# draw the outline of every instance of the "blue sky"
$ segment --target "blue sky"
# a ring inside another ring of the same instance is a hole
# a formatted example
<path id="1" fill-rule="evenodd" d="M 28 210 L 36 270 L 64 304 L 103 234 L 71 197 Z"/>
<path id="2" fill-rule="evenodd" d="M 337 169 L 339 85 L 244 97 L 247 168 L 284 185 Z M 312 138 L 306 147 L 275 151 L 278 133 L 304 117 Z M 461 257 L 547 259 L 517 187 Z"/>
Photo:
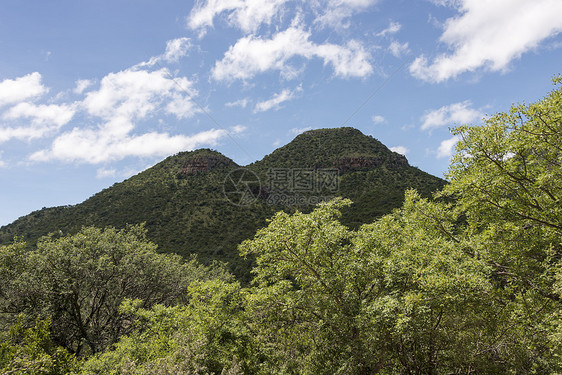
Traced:
<path id="1" fill-rule="evenodd" d="M 406 156 L 411 164 L 440 177 L 445 173 L 456 140 L 448 128 L 461 123 L 481 124 L 483 116 L 507 110 L 512 103 L 531 102 L 551 91 L 551 78 L 562 71 L 562 0 L 310 0 L 203 0 L 199 1 L 111 0 L 82 1 L 4 0 L 0 6 L 0 226 L 39 208 L 77 203 L 179 151 L 206 147 L 216 149 L 243 166 L 261 158 L 305 130 L 346 125 L 356 127 Z"/>

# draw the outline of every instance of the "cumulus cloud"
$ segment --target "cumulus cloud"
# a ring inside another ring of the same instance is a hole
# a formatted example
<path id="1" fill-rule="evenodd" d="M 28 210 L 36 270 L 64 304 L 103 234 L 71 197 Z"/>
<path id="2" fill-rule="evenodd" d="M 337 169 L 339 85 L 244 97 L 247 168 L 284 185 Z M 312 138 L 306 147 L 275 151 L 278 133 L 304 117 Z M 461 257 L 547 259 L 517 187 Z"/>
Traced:
<path id="1" fill-rule="evenodd" d="M 227 19 L 229 24 L 246 32 L 254 32 L 263 24 L 270 24 L 272 20 L 282 7 L 288 0 L 208 0 L 206 1 L 199 1 L 192 10 L 187 20 L 190 28 L 194 30 L 200 30 L 203 35 L 206 29 L 213 26 L 213 22 L 215 17 L 223 13 L 228 13 Z"/>
<path id="2" fill-rule="evenodd" d="M 81 162 L 95 164 L 119 160 L 129 157 L 140 157 L 163 156 L 184 150 L 189 150 L 202 145 L 214 145 L 228 133 L 224 129 L 215 129 L 190 135 L 174 135 L 164 132 L 149 131 L 144 133 L 135 131 L 141 121 L 157 114 L 166 114 L 181 118 L 190 117 L 200 111 L 189 98 L 197 93 L 192 87 L 192 83 L 185 77 L 172 77 L 166 69 L 152 71 L 139 69 L 135 67 L 115 73 L 108 74 L 100 81 L 99 88 L 88 92 L 80 105 L 81 109 L 94 120 L 99 120 L 98 126 L 90 127 L 77 127 L 56 137 L 49 148 L 35 152 L 29 158 L 33 161 L 43 161 L 58 160 L 66 162 Z"/>
<path id="3" fill-rule="evenodd" d="M 182 151 L 191 150 L 202 145 L 216 145 L 219 140 L 227 134 L 226 130 L 218 129 L 213 129 L 188 136 L 184 135 L 172 135 L 165 133 L 151 132 L 139 135 L 132 135 L 126 134 L 120 136 L 106 132 L 101 129 L 82 129 L 76 128 L 69 132 L 65 133 L 55 139 L 50 149 L 36 152 L 30 156 L 30 160 L 35 161 L 61 160 L 67 162 L 81 162 L 95 164 L 123 159 L 127 157 L 144 157 L 163 156 Z"/>
<path id="4" fill-rule="evenodd" d="M 51 132 L 53 128 L 46 126 L 19 126 L 11 127 L 8 126 L 0 128 L 0 144 L 8 141 L 12 139 L 27 140 L 31 140 L 44 137 L 47 134 Z"/>
<path id="5" fill-rule="evenodd" d="M 167 113 L 174 114 L 179 117 L 189 117 L 200 111 L 193 102 L 184 97 L 184 89 L 190 96 L 194 96 L 198 93 L 192 88 L 193 83 L 184 77 L 173 78 L 167 69 L 163 68 L 155 71 L 129 69 L 115 73 L 110 73 L 102 79 L 98 90 L 88 92 L 83 102 L 83 106 L 89 114 L 106 119 L 124 118 L 129 119 L 141 119 L 163 106 L 164 103 L 168 103 L 164 108 Z"/>
<path id="6" fill-rule="evenodd" d="M 73 91 L 73 92 L 77 94 L 81 94 L 88 88 L 94 84 L 94 81 L 92 80 L 84 79 L 80 79 L 75 82 L 76 86 Z"/>
<path id="7" fill-rule="evenodd" d="M 449 125 L 470 123 L 476 120 L 481 119 L 484 115 L 481 111 L 471 108 L 472 104 L 468 99 L 467 101 L 456 103 L 442 107 L 438 109 L 430 111 L 423 115 L 422 118 L 423 123 L 421 127 L 422 130 L 426 130 Z"/>
<path id="8" fill-rule="evenodd" d="M 298 86 L 295 90 L 285 89 L 280 92 L 276 94 L 270 99 L 263 101 L 257 103 L 254 110 L 254 113 L 267 111 L 271 109 L 277 110 L 281 108 L 280 105 L 284 102 L 294 99 L 296 95 L 302 91 L 302 86 Z"/>
<path id="9" fill-rule="evenodd" d="M 437 150 L 437 158 L 439 158 L 450 157 L 452 154 L 455 146 L 459 140 L 459 136 L 453 136 L 453 137 L 442 141 L 439 146 Z"/>
<path id="10" fill-rule="evenodd" d="M 166 48 L 163 58 L 168 62 L 177 62 L 182 57 L 186 56 L 188 52 L 191 47 L 190 39 L 185 37 L 179 38 L 167 41 Z"/>
<path id="11" fill-rule="evenodd" d="M 309 127 L 298 128 L 294 128 L 290 129 L 290 133 L 296 136 L 300 134 L 313 129 L 313 128 L 309 126 Z"/>
<path id="12" fill-rule="evenodd" d="M 142 157 L 163 156 L 204 145 L 212 146 L 229 133 L 224 129 L 214 129 L 193 134 L 172 134 L 139 127 L 146 126 L 146 120 L 156 116 L 173 116 L 177 119 L 189 118 L 202 111 L 191 98 L 198 94 L 190 80 L 184 77 L 174 77 L 165 67 L 155 71 L 152 67 L 159 61 L 174 62 L 186 55 L 191 46 L 189 38 L 178 38 L 167 42 L 165 52 L 161 55 L 122 71 L 110 73 L 100 80 L 76 80 L 73 93 L 85 95 L 83 100 L 74 103 L 52 104 L 38 104 L 35 99 L 49 90 L 41 84 L 41 75 L 37 72 L 13 79 L 7 79 L 0 82 L 0 106 L 10 106 L 0 114 L 2 121 L 0 128 L 0 143 L 13 139 L 28 140 L 56 135 L 49 146 L 28 156 L 31 161 L 42 162 L 56 160 L 67 162 L 80 162 L 96 164 L 120 160 L 127 157 Z M 61 132 L 61 128 L 77 117 L 81 117 L 79 125 Z M 112 169 L 101 169 L 97 172 L 100 177 L 113 175 Z M 230 130 L 236 133 L 242 132 L 245 127 L 237 126 Z"/>
<path id="13" fill-rule="evenodd" d="M 49 91 L 41 82 L 41 74 L 37 72 L 33 72 L 24 76 L 13 79 L 6 79 L 0 82 L 0 107 L 9 104 L 14 104 L 29 99 L 38 97 Z"/>
<path id="14" fill-rule="evenodd" d="M 166 48 L 164 53 L 160 55 L 151 57 L 148 61 L 142 62 L 134 66 L 132 69 L 136 69 L 140 68 L 151 67 L 162 62 L 171 63 L 175 63 L 179 61 L 179 59 L 187 55 L 189 51 L 192 46 L 190 38 L 185 37 L 174 39 L 166 41 Z"/>
<path id="15" fill-rule="evenodd" d="M 317 2 L 318 8 L 320 11 L 314 22 L 324 27 L 341 28 L 348 28 L 349 24 L 348 19 L 354 14 L 364 11 L 371 6 L 377 3 L 379 0 L 326 0 Z"/>
<path id="16" fill-rule="evenodd" d="M 247 128 L 247 127 L 243 125 L 236 125 L 232 127 L 231 128 L 230 133 L 233 134 L 238 134 L 243 132 L 248 129 Z"/>
<path id="17" fill-rule="evenodd" d="M 380 124 L 385 122 L 386 121 L 384 117 L 380 115 L 373 115 L 372 118 L 371 118 L 374 124 Z"/>
<path id="18" fill-rule="evenodd" d="M 96 170 L 96 177 L 99 179 L 107 178 L 109 177 L 111 178 L 116 176 L 116 169 L 112 169 L 100 168 Z"/>
<path id="19" fill-rule="evenodd" d="M 70 121 L 74 115 L 76 110 L 76 105 L 72 104 L 52 105 L 39 105 L 23 102 L 14 106 L 4 113 L 2 117 L 4 120 L 14 122 L 25 122 L 25 125 L 17 126 L 5 126 L 0 128 L 0 144 L 11 139 L 29 140 L 41 138 L 59 129 Z"/>
<path id="20" fill-rule="evenodd" d="M 482 69 L 490 71 L 501 71 L 506 69 L 511 61 L 518 58 L 524 53 L 537 47 L 543 40 L 556 35 L 562 31 L 562 2 L 558 0 L 500 0 L 492 1 L 470 0 L 458 0 L 453 2 L 449 1 L 440 1 L 441 5 L 457 6 L 461 14 L 446 20 L 440 40 L 453 52 L 443 54 L 431 60 L 421 55 L 409 66 L 410 73 L 417 78 L 431 82 L 440 82 L 456 77 L 462 73 Z"/>
<path id="21" fill-rule="evenodd" d="M 253 77 L 257 74 L 272 70 L 277 70 L 284 72 L 292 70 L 288 63 L 290 59 L 298 56 L 309 60 L 315 57 L 323 60 L 325 65 L 331 65 L 336 76 L 343 77 L 365 77 L 371 74 L 373 69 L 369 61 L 371 56 L 365 49 L 361 43 L 355 40 L 351 40 L 344 46 L 329 43 L 323 44 L 316 44 L 310 40 L 311 33 L 296 26 L 292 26 L 287 29 L 274 35 L 271 39 L 265 39 L 258 37 L 250 36 L 239 39 L 235 45 L 230 47 L 221 61 L 217 61 L 212 71 L 213 79 L 230 81 L 237 79 L 248 79 Z"/>
<path id="22" fill-rule="evenodd" d="M 408 42 L 402 43 L 396 42 L 398 41 L 394 41 L 390 43 L 389 49 L 393 56 L 397 57 L 395 58 L 399 58 L 401 57 L 405 54 L 409 52 L 409 46 Z"/>
<path id="23" fill-rule="evenodd" d="M 393 146 L 395 147 L 391 147 L 390 150 L 397 153 L 405 156 L 409 151 L 409 149 L 404 146 Z"/>
<path id="24" fill-rule="evenodd" d="M 63 104 L 59 105 L 53 104 L 50 105 L 40 104 L 39 105 L 25 102 L 23 102 L 14 106 L 4 113 L 3 118 L 8 120 L 25 119 L 30 119 L 32 124 L 40 125 L 45 124 L 53 124 L 59 126 L 67 124 L 75 114 L 76 108 L 76 104 Z"/>

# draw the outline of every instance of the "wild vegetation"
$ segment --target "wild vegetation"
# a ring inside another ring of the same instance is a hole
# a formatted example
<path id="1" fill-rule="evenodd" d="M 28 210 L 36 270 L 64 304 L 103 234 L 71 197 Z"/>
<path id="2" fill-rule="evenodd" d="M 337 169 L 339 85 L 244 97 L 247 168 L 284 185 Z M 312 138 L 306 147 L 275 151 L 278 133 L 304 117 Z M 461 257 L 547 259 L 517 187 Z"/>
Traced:
<path id="1" fill-rule="evenodd" d="M 289 212 L 301 211 L 309 212 L 314 205 L 291 206 L 280 204 L 274 205 L 267 201 L 268 178 L 266 173 L 269 168 L 333 168 L 338 160 L 359 156 L 380 160 L 380 166 L 342 170 L 337 191 L 329 193 L 351 199 L 355 203 L 344 211 L 343 223 L 356 228 L 401 206 L 407 188 L 413 188 L 427 197 L 445 185 L 444 181 L 408 165 L 404 157 L 392 152 L 378 141 L 353 128 L 342 128 L 311 131 L 300 135 L 292 142 L 246 168 L 260 176 L 262 191 L 258 200 L 249 205 L 234 205 L 225 198 L 223 187 L 228 174 L 239 167 L 231 160 L 215 151 L 201 150 L 174 155 L 143 172 L 100 192 L 84 202 L 74 206 L 48 208 L 31 213 L 0 229 L 0 244 L 10 244 L 16 236 L 33 249 L 40 237 L 50 234 L 57 236 L 78 233 L 83 226 L 124 228 L 129 224 L 144 224 L 147 230 L 147 238 L 158 245 L 158 252 L 179 254 L 187 258 L 195 253 L 201 263 L 208 265 L 215 261 L 227 262 L 230 270 L 240 279 L 249 282 L 252 263 L 238 256 L 237 245 L 255 234 L 275 212 L 282 210 Z M 214 166 L 193 174 L 186 174 L 186 166 L 195 166 L 205 158 L 213 160 Z M 304 191 L 298 193 L 307 196 L 318 195 L 318 192 Z M 391 163 L 395 158 L 403 162 L 397 166 Z"/>
<path id="2" fill-rule="evenodd" d="M 86 228 L 76 234 L 44 239 L 32 251 L 19 242 L 0 248 L 0 301 L 3 339 L 0 348 L 0 374 L 551 374 L 562 373 L 562 97 L 561 78 L 555 78 L 556 88 L 542 100 L 528 105 L 514 105 L 510 111 L 489 117 L 483 126 L 462 125 L 454 130 L 460 139 L 448 175 L 450 182 L 432 200 L 408 189 L 401 207 L 358 228 L 344 225 L 341 214 L 352 204 L 349 199 L 337 198 L 308 212 L 277 212 L 265 227 L 239 245 L 240 256 L 255 258 L 251 284 L 243 284 L 228 274 L 220 264 L 201 266 L 195 261 L 157 253 L 141 227 L 135 226 L 123 230 Z"/>

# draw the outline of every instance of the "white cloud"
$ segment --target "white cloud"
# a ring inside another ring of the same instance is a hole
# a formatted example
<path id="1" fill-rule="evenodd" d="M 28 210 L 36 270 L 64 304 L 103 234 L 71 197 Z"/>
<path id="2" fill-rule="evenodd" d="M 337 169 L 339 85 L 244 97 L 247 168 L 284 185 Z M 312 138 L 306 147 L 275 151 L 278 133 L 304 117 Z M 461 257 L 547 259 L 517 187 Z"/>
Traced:
<path id="1" fill-rule="evenodd" d="M 390 147 L 390 150 L 397 153 L 402 155 L 406 155 L 409 151 L 409 149 L 404 146 L 393 146 L 395 147 Z"/>
<path id="2" fill-rule="evenodd" d="M 387 28 L 376 34 L 376 36 L 378 36 L 383 37 L 387 35 L 394 34 L 401 30 L 402 25 L 400 23 L 392 21 Z"/>
<path id="3" fill-rule="evenodd" d="M 100 117 L 107 120 L 122 117 L 129 120 L 141 119 L 154 112 L 168 102 L 164 107 L 167 113 L 174 114 L 179 117 L 189 117 L 200 111 L 193 102 L 184 97 L 184 89 L 191 96 L 196 96 L 196 92 L 192 87 L 192 83 L 184 77 L 172 78 L 166 68 L 154 71 L 129 69 L 115 73 L 110 73 L 102 79 L 98 90 L 89 92 L 83 102 L 84 107 L 90 115 Z"/>
<path id="4" fill-rule="evenodd" d="M 41 84 L 41 73 L 35 72 L 13 79 L 6 79 L 0 82 L 0 106 L 17 103 L 29 99 L 37 97 L 49 91 L 47 88 Z"/>
<path id="5" fill-rule="evenodd" d="M 249 102 L 249 99 L 247 98 L 243 98 L 245 99 L 240 99 L 236 101 L 230 102 L 225 103 L 225 106 L 230 107 L 237 107 L 246 108 Z"/>
<path id="6" fill-rule="evenodd" d="M 92 80 L 84 79 L 80 79 L 75 82 L 76 86 L 73 92 L 77 94 L 81 94 L 88 88 L 94 84 L 94 81 Z"/>
<path id="7" fill-rule="evenodd" d="M 0 143 L 13 139 L 29 140 L 55 134 L 51 145 L 30 155 L 29 160 L 37 162 L 53 161 L 78 162 L 96 164 L 119 160 L 129 157 L 142 157 L 163 156 L 201 146 L 213 146 L 229 132 L 223 129 L 214 129 L 189 135 L 168 133 L 151 129 L 138 129 L 141 124 L 146 125 L 147 119 L 160 115 L 171 115 L 179 119 L 191 117 L 202 110 L 190 99 L 197 95 L 192 82 L 184 77 L 174 77 L 165 67 L 155 71 L 149 68 L 158 61 L 174 62 L 185 55 L 190 47 L 189 38 L 179 38 L 167 42 L 165 53 L 150 60 L 119 72 L 109 74 L 102 78 L 97 86 L 92 88 L 95 82 L 90 80 L 77 80 L 73 92 L 86 95 L 82 101 L 73 103 L 53 104 L 39 104 L 29 101 L 48 91 L 41 83 L 41 74 L 34 73 L 14 79 L 0 82 L 0 105 L 13 105 L 0 115 L 4 123 L 0 126 Z M 59 129 L 70 122 L 78 114 L 81 118 L 80 125 L 63 132 Z M 112 176 L 116 172 L 110 168 L 100 168 L 97 177 Z M 236 126 L 230 130 L 236 134 L 245 131 L 244 126 Z"/>
<path id="8" fill-rule="evenodd" d="M 263 24 L 270 24 L 273 18 L 281 9 L 283 4 L 289 0 L 208 0 L 206 1 L 198 1 L 197 5 L 193 8 L 188 19 L 188 26 L 194 30 L 200 30 L 203 35 L 206 28 L 212 27 L 214 18 L 224 12 L 228 13 L 227 19 L 230 25 L 234 26 L 248 33 L 254 32 Z"/>
<path id="9" fill-rule="evenodd" d="M 390 44 L 389 49 L 393 56 L 397 57 L 395 58 L 399 58 L 401 57 L 405 54 L 409 52 L 409 46 L 408 42 L 402 43 L 396 42 L 398 41 L 394 41 Z"/>
<path id="10" fill-rule="evenodd" d="M 53 130 L 51 127 L 43 126 L 19 126 L 14 127 L 4 127 L 0 128 L 0 144 L 7 141 L 13 139 L 26 140 L 30 140 L 44 137 L 45 135 L 49 133 Z"/>
<path id="11" fill-rule="evenodd" d="M 275 109 L 276 110 L 280 109 L 280 105 L 284 102 L 294 99 L 296 95 L 302 91 L 302 86 L 298 86 L 295 90 L 284 89 L 279 93 L 275 94 L 272 98 L 265 101 L 258 102 L 255 107 L 254 113 L 267 111 L 271 109 Z"/>
<path id="12" fill-rule="evenodd" d="M 24 126 L 7 126 L 0 128 L 0 144 L 11 139 L 30 140 L 43 137 L 57 130 L 71 120 L 75 113 L 76 109 L 76 105 L 72 104 L 52 105 L 39 105 L 23 102 L 11 108 L 2 115 L 4 120 L 14 121 L 22 119 L 28 120 Z"/>
<path id="13" fill-rule="evenodd" d="M 82 162 L 94 164 L 118 160 L 131 156 L 136 157 L 163 156 L 184 150 L 192 149 L 200 145 L 215 145 L 218 140 L 227 134 L 226 130 L 212 130 L 191 135 L 173 135 L 153 131 L 137 134 L 135 129 L 140 121 L 160 113 L 172 115 L 179 119 L 189 117 L 200 111 L 189 98 L 197 93 L 192 87 L 192 83 L 184 77 L 173 78 L 166 68 L 154 71 L 140 70 L 136 67 L 109 74 L 100 81 L 99 89 L 89 91 L 79 107 L 94 119 L 102 120 L 96 127 L 77 127 L 56 137 L 49 149 L 40 150 L 30 156 L 30 160 L 35 161 L 61 160 L 67 162 Z M 189 90 L 188 96 L 183 90 Z"/>
<path id="14" fill-rule="evenodd" d="M 442 141 L 439 146 L 437 152 L 437 158 L 440 158 L 449 157 L 452 155 L 454 147 L 459 140 L 459 136 L 453 136 L 452 138 Z"/>
<path id="15" fill-rule="evenodd" d="M 70 104 L 65 104 L 57 105 L 53 104 L 49 105 L 42 104 L 38 105 L 25 102 L 22 102 L 11 108 L 3 114 L 3 119 L 14 120 L 23 118 L 30 119 L 33 124 L 53 124 L 59 126 L 65 125 L 71 120 L 75 113 L 76 109 L 76 105 Z"/>
<path id="16" fill-rule="evenodd" d="M 167 41 L 166 48 L 165 52 L 163 56 L 163 59 L 168 62 L 178 62 L 180 58 L 186 56 L 188 52 L 191 47 L 191 43 L 189 38 L 183 37 Z"/>
<path id="17" fill-rule="evenodd" d="M 41 150 L 31 155 L 29 160 L 36 161 L 60 160 L 67 162 L 81 162 L 95 164 L 123 159 L 127 157 L 141 157 L 164 156 L 186 150 L 191 150 L 202 145 L 215 146 L 220 139 L 226 135 L 226 130 L 218 129 L 213 129 L 189 136 L 181 135 L 171 135 L 164 133 L 151 132 L 140 135 L 130 135 L 116 136 L 101 129 L 75 129 L 56 138 L 49 150 Z"/>
<path id="18" fill-rule="evenodd" d="M 425 130 L 449 125 L 470 123 L 481 118 L 485 115 L 478 110 L 471 108 L 472 103 L 467 100 L 467 101 L 456 103 L 433 110 L 428 112 L 422 116 L 423 123 L 420 129 Z"/>
<path id="19" fill-rule="evenodd" d="M 5 167 L 6 167 L 6 163 L 1 159 L 3 151 L 0 150 L 0 168 Z"/>
<path id="20" fill-rule="evenodd" d="M 380 124 L 385 122 L 386 121 L 384 117 L 380 115 L 373 115 L 372 118 L 371 118 L 374 124 Z"/>
<path id="21" fill-rule="evenodd" d="M 348 20 L 353 14 L 361 12 L 378 2 L 378 0 L 325 0 L 318 2 L 318 9 L 320 9 L 320 14 L 316 17 L 315 22 L 325 27 L 342 28 L 348 28 L 350 25 Z"/>
<path id="22" fill-rule="evenodd" d="M 333 44 L 316 44 L 309 40 L 311 33 L 295 26 L 291 26 L 287 29 L 274 35 L 271 39 L 264 39 L 254 36 L 250 36 L 239 39 L 235 45 L 230 47 L 221 61 L 217 61 L 212 71 L 213 77 L 217 80 L 249 79 L 257 74 L 272 70 L 277 70 L 284 72 L 294 70 L 287 63 L 292 58 L 298 56 L 308 59 L 316 57 L 323 59 L 325 65 L 329 64 L 333 66 L 336 76 L 345 77 L 365 77 L 371 74 L 373 69 L 369 61 L 370 55 L 359 41 L 351 40 L 344 46 Z"/>
<path id="23" fill-rule="evenodd" d="M 115 177 L 116 175 L 116 169 L 112 169 L 100 168 L 96 170 L 96 176 L 99 180 L 100 179 L 111 177 Z"/>
<path id="24" fill-rule="evenodd" d="M 481 68 L 490 71 L 504 71 L 511 61 L 518 58 L 526 52 L 537 47 L 543 40 L 556 35 L 562 31 L 562 0 L 497 0 L 493 1 L 471 0 L 439 1 L 445 5 L 455 5 L 460 8 L 461 15 L 446 20 L 440 40 L 454 51 L 450 54 L 443 54 L 430 61 L 423 55 L 417 58 L 410 66 L 410 73 L 417 78 L 432 82 L 441 82 L 465 72 L 471 72 Z"/>
<path id="25" fill-rule="evenodd" d="M 160 55 L 151 57 L 148 61 L 142 62 L 134 66 L 130 70 L 137 70 L 140 68 L 152 67 L 158 64 L 163 61 L 169 63 L 174 63 L 178 62 L 180 58 L 186 56 L 192 46 L 190 39 L 186 37 L 174 39 L 166 41 L 166 48 L 164 53 Z"/>
<path id="26" fill-rule="evenodd" d="M 247 127 L 243 125 L 236 125 L 231 128 L 231 133 L 238 134 L 243 132 L 248 129 L 247 128 Z"/>

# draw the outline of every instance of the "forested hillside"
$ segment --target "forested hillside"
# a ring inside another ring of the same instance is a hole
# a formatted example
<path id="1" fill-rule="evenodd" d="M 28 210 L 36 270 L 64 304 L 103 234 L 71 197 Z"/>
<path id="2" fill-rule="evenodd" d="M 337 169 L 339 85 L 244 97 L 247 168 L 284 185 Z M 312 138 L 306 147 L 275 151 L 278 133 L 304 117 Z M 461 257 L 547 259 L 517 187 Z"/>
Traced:
<path id="1" fill-rule="evenodd" d="M 562 370 L 562 77 L 557 77 L 554 90 L 537 103 L 514 105 L 509 112 L 489 116 L 483 126 L 463 125 L 452 130 L 460 139 L 448 173 L 449 184 L 429 199 L 412 189 L 407 190 L 400 208 L 359 227 L 344 225 L 342 213 L 354 206 L 350 199 L 338 198 L 319 204 L 311 212 L 277 212 L 254 236 L 238 245 L 240 256 L 255 258 L 251 284 L 246 286 L 229 274 L 221 264 L 201 265 L 195 260 L 157 252 L 141 225 L 118 229 L 83 228 L 78 234 L 46 237 L 30 250 L 22 241 L 0 247 L 0 374 L 484 374 L 561 374 Z M 284 150 L 270 158 L 282 160 Z"/>
<path id="2" fill-rule="evenodd" d="M 242 167 L 216 151 L 202 150 L 181 153 L 170 157 L 141 173 L 100 192 L 84 202 L 74 206 L 49 208 L 34 212 L 0 229 L 0 244 L 10 244 L 16 236 L 32 247 L 41 236 L 51 233 L 75 234 L 84 226 L 125 228 L 129 224 L 145 224 L 148 239 L 157 244 L 160 252 L 180 254 L 185 257 L 196 254 L 202 263 L 209 264 L 214 260 L 227 262 L 232 272 L 246 280 L 250 278 L 250 264 L 239 257 L 236 248 L 239 243 L 253 236 L 276 211 L 283 210 L 293 212 L 297 209 L 307 212 L 313 208 L 316 201 L 298 205 L 272 198 L 267 172 L 270 168 L 279 171 L 297 169 L 311 172 L 328 168 L 336 172 L 337 183 L 332 191 L 318 191 L 307 189 L 286 192 L 290 197 L 295 195 L 306 198 L 342 196 L 354 200 L 354 205 L 344 211 L 344 223 L 356 227 L 401 206 L 405 190 L 413 187 L 425 197 L 444 186 L 444 181 L 408 165 L 406 158 L 391 151 L 378 141 L 351 127 L 310 131 L 300 135 L 289 144 L 275 151 L 260 161 L 246 167 L 251 176 L 254 171 L 259 182 L 254 193 L 256 198 L 247 204 L 233 204 L 225 194 L 225 182 L 229 174 Z"/>

